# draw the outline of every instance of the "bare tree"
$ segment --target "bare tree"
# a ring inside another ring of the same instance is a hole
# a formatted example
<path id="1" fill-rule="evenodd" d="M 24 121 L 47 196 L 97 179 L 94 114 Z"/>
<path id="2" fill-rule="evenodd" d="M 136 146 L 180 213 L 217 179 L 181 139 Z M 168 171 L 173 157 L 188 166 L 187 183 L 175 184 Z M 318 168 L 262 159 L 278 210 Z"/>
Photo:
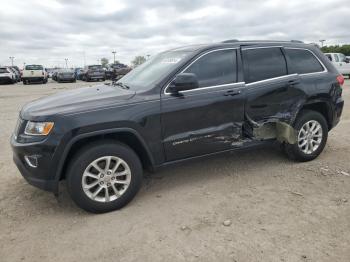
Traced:
<path id="1" fill-rule="evenodd" d="M 137 66 L 140 65 L 146 61 L 146 58 L 143 56 L 136 56 L 131 63 L 132 63 L 135 68 Z"/>

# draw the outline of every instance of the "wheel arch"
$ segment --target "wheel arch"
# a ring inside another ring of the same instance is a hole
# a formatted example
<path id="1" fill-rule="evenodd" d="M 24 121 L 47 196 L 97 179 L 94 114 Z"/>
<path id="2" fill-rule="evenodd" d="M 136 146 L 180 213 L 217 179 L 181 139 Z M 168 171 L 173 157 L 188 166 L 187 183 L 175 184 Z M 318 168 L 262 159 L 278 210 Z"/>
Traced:
<path id="1" fill-rule="evenodd" d="M 69 142 L 64 151 L 60 160 L 59 165 L 57 171 L 55 175 L 55 179 L 58 183 L 58 181 L 64 179 L 67 168 L 69 164 L 69 160 L 72 159 L 73 155 L 79 151 L 80 149 L 88 144 L 93 143 L 99 141 L 106 141 L 111 140 L 123 143 L 132 148 L 139 157 L 143 167 L 145 169 L 153 170 L 154 166 L 154 161 L 153 157 L 146 144 L 142 137 L 134 129 L 126 128 L 116 128 L 118 129 L 113 129 L 88 133 L 79 135 L 75 137 Z"/>
<path id="2" fill-rule="evenodd" d="M 332 108 L 328 101 L 320 100 L 309 100 L 311 101 L 307 101 L 299 110 L 297 116 L 299 116 L 303 110 L 310 110 L 315 111 L 321 114 L 326 120 L 328 127 L 329 131 L 332 127 L 333 119 Z"/>

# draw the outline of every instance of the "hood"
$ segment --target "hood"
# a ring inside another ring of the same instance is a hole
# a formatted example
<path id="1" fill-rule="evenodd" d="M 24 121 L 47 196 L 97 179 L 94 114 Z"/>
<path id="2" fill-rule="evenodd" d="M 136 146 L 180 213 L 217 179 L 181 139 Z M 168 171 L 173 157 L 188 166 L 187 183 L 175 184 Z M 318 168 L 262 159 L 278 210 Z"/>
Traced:
<path id="1" fill-rule="evenodd" d="M 98 85 L 98 86 L 82 88 L 62 92 L 30 102 L 22 108 L 21 113 L 22 118 L 30 120 L 34 117 L 42 117 L 61 114 L 65 114 L 83 112 L 89 110 L 112 106 L 120 104 L 132 98 L 136 92 L 109 85 Z"/>

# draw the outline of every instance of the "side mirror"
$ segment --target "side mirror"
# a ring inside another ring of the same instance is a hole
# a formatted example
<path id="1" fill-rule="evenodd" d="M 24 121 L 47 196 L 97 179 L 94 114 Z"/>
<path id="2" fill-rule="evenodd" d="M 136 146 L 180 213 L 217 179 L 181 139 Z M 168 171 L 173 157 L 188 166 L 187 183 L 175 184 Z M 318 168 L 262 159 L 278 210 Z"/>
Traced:
<path id="1" fill-rule="evenodd" d="M 199 87 L 198 81 L 196 75 L 192 73 L 180 73 L 182 74 L 178 74 L 169 86 L 169 89 L 172 94 L 177 94 L 181 91 L 189 90 L 194 89 Z"/>

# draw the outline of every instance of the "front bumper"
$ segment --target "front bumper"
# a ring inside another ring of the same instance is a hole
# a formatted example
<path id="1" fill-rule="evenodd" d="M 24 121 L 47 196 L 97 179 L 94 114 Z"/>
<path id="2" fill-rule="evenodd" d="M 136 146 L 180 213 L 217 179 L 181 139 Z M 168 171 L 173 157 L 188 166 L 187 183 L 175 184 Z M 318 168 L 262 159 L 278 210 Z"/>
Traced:
<path id="1" fill-rule="evenodd" d="M 13 81 L 12 80 L 12 78 L 7 76 L 0 76 L 0 83 L 5 83 Z"/>
<path id="2" fill-rule="evenodd" d="M 49 191 L 56 193 L 58 190 L 58 181 L 55 180 L 55 172 L 56 168 L 54 168 L 55 164 L 52 159 L 53 153 L 45 144 L 45 141 L 41 142 L 29 143 L 17 143 L 13 135 L 11 141 L 11 145 L 13 152 L 13 159 L 15 163 L 21 174 L 29 184 L 44 190 Z M 35 157 L 37 165 L 36 167 L 31 166 L 25 159 L 26 156 Z"/>

